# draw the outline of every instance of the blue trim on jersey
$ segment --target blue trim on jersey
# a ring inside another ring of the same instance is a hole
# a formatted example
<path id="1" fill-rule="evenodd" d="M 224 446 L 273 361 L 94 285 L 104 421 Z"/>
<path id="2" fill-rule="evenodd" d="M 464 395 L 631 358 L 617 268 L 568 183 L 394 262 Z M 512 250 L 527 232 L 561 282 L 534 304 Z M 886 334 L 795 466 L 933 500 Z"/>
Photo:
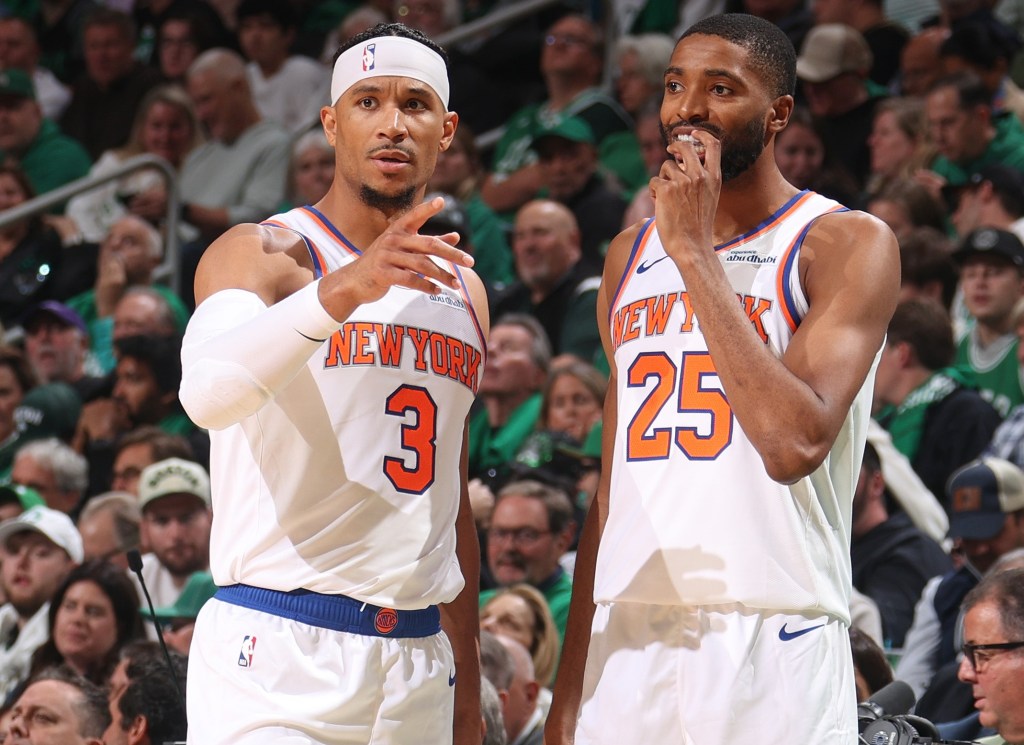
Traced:
<path id="1" fill-rule="evenodd" d="M 349 249 L 359 255 L 363 253 L 357 248 L 318 210 L 310 205 L 303 208 L 316 216 L 331 233 Z"/>
<path id="2" fill-rule="evenodd" d="M 486 339 L 473 302 L 464 282 L 462 273 L 459 267 L 453 263 L 449 262 L 460 284 L 460 294 L 463 298 L 467 306 L 467 310 L 473 322 L 475 328 L 478 334 L 481 345 L 481 351 L 483 358 L 483 362 L 486 363 L 487 352 L 486 349 Z"/>
<path id="3" fill-rule="evenodd" d="M 435 635 L 441 631 L 439 610 L 436 604 L 420 610 L 398 610 L 371 605 L 342 595 L 326 595 L 303 589 L 285 592 L 239 584 L 218 588 L 214 597 L 224 602 L 322 628 L 361 635 L 394 638 L 420 638 Z"/>
<path id="4" fill-rule="evenodd" d="M 319 254 L 315 249 L 310 239 L 301 233 L 298 233 L 303 239 L 305 243 L 313 265 L 315 279 L 321 279 L 324 275 L 324 268 L 321 263 Z"/>
<path id="5" fill-rule="evenodd" d="M 841 207 L 832 211 L 823 213 L 813 218 L 800 232 L 783 268 L 783 275 L 786 279 L 782 284 L 782 300 L 788 310 L 790 316 L 798 326 L 802 318 L 792 294 L 790 276 L 799 256 L 802 245 L 808 232 L 819 218 L 826 215 L 850 211 L 845 207 Z"/>
<path id="6" fill-rule="evenodd" d="M 763 221 L 750 230 L 721 244 L 714 247 L 714 251 L 720 251 L 745 240 L 777 221 L 780 215 L 792 207 L 794 203 L 808 193 L 808 190 L 801 190 L 776 211 Z"/>
<path id="7" fill-rule="evenodd" d="M 655 218 L 651 217 L 645 221 L 634 242 L 626 262 L 626 268 L 612 296 L 613 301 L 609 310 L 609 315 L 610 319 L 614 319 L 615 307 L 616 302 L 631 274 L 631 268 L 638 251 L 644 243 L 645 237 L 651 228 Z"/>

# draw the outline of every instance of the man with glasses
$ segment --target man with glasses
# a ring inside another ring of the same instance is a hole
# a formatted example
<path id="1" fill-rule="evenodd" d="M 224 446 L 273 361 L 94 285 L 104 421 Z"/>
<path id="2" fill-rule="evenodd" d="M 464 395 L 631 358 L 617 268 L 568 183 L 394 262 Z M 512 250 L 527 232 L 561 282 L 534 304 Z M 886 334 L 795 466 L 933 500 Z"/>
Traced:
<path id="1" fill-rule="evenodd" d="M 572 543 L 576 529 L 571 502 L 563 491 L 536 481 L 523 480 L 510 483 L 499 491 L 487 535 L 487 562 L 492 576 L 501 588 L 524 582 L 536 587 L 545 597 L 561 638 L 564 634 L 572 590 L 572 579 L 561 567 L 559 560 Z M 480 593 L 481 607 L 494 595 L 494 590 Z"/>
<path id="2" fill-rule="evenodd" d="M 964 634 L 963 654 L 958 673 L 961 681 L 972 686 L 975 705 L 979 712 L 981 725 L 995 729 L 998 735 L 978 741 L 986 745 L 1021 745 L 1024 741 L 1024 616 L 1024 569 L 1016 568 L 990 574 L 967 595 L 964 602 Z"/>

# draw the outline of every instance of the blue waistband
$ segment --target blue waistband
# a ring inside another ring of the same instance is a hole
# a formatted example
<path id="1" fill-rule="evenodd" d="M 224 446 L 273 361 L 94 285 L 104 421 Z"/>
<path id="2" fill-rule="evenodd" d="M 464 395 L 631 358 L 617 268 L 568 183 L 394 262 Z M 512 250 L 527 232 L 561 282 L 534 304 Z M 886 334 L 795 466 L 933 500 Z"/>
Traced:
<path id="1" fill-rule="evenodd" d="M 396 638 L 417 638 L 431 636 L 440 632 L 440 612 L 436 605 L 418 610 L 398 610 L 371 605 L 342 595 L 327 595 L 305 590 L 284 592 L 238 584 L 219 588 L 214 597 L 225 602 L 330 630 L 373 636 Z"/>

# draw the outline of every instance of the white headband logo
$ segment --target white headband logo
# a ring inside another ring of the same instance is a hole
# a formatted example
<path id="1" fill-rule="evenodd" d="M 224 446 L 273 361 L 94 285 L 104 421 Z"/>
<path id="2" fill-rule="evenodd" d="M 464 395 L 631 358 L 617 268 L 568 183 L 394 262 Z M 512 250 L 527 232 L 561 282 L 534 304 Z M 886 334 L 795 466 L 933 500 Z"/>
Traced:
<path id="1" fill-rule="evenodd" d="M 334 66 L 331 85 L 331 101 L 334 105 L 348 89 L 359 81 L 374 77 L 405 77 L 420 81 L 435 91 L 447 110 L 449 100 L 449 84 L 446 66 L 442 57 L 424 44 L 404 37 L 387 36 L 375 38 L 361 47 L 355 46 L 348 49 L 339 56 Z"/>

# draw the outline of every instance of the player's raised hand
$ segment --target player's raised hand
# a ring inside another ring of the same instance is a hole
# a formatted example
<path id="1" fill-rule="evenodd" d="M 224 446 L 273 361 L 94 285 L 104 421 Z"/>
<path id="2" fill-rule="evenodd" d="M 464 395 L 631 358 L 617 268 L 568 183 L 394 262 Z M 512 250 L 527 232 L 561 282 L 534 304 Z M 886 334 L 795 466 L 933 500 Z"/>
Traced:
<path id="1" fill-rule="evenodd" d="M 671 134 L 668 149 L 671 159 L 662 164 L 659 174 L 651 179 L 650 186 L 655 203 L 655 212 L 659 233 L 670 256 L 675 256 L 679 251 L 712 245 L 712 230 L 721 187 L 721 142 L 709 133 L 698 129 L 680 139 Z"/>
<path id="2" fill-rule="evenodd" d="M 369 246 L 357 260 L 331 273 L 321 282 L 320 297 L 325 309 L 337 317 L 342 317 L 341 313 L 335 314 L 331 309 L 377 301 L 392 287 L 397 286 L 434 294 L 439 286 L 458 288 L 458 279 L 434 261 L 433 257 L 469 268 L 474 262 L 471 255 L 455 247 L 461 237 L 456 232 L 437 236 L 421 235 L 418 231 L 429 218 L 444 208 L 444 198 L 438 197 L 417 206 L 395 219 L 383 233 Z"/>

